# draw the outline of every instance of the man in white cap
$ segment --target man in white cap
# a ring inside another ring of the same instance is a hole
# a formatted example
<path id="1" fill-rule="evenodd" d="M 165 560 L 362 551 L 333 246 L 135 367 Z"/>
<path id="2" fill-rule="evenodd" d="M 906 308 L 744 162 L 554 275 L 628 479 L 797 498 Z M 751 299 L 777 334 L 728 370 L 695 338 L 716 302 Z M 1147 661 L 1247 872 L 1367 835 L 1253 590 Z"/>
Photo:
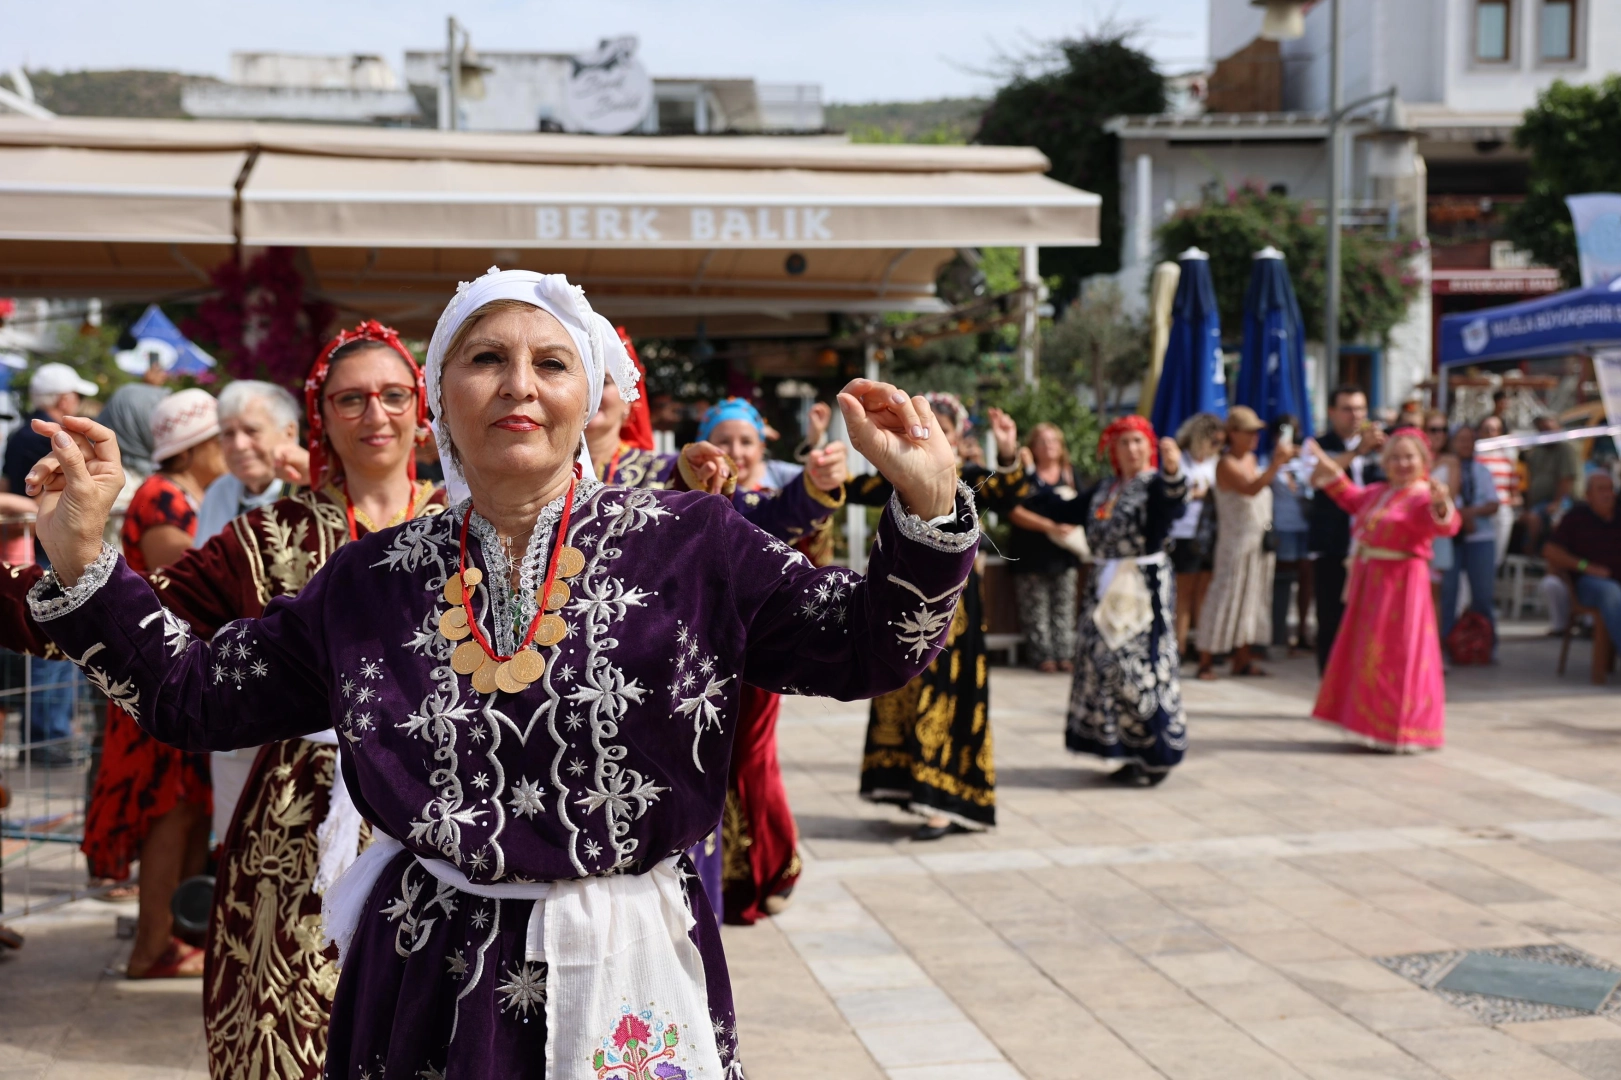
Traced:
<path id="1" fill-rule="evenodd" d="M 71 367 L 62 363 L 46 363 L 35 372 L 30 382 L 31 412 L 7 440 L 2 470 L 8 491 L 19 494 L 25 493 L 23 478 L 34 465 L 51 451 L 49 439 L 32 431 L 31 420 L 38 419 L 60 422 L 63 416 L 80 415 L 84 397 L 93 397 L 99 392 L 96 384 L 83 378 Z"/>
<path id="2" fill-rule="evenodd" d="M 41 419 L 59 422 L 64 416 L 81 414 L 83 398 L 95 396 L 99 388 L 64 363 L 46 363 L 37 370 L 30 381 L 32 412 L 7 440 L 1 470 L 7 491 L 21 495 L 25 492 L 24 477 L 51 450 L 49 438 L 33 431 L 30 420 Z M 79 675 L 71 661 L 35 658 L 29 660 L 33 690 L 28 755 L 35 765 L 62 766 L 75 763 L 71 743 L 74 694 Z M 42 547 L 36 541 L 35 558 L 42 566 L 48 563 Z"/>

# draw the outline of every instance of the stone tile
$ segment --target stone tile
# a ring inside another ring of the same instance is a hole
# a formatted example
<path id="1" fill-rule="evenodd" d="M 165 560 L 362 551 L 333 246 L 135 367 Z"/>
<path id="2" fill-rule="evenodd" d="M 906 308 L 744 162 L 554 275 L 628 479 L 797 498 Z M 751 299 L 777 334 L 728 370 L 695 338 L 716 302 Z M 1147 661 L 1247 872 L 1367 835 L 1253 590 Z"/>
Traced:
<path id="1" fill-rule="evenodd" d="M 1303 1075 L 1299 1070 L 1212 1012 L 1198 1005 L 1156 1010 L 1098 1011 L 1099 1018 L 1164 1074 L 1177 1080 L 1236 1080 L 1243 1077 L 1276 1080 L 1296 1080 Z"/>
<path id="2" fill-rule="evenodd" d="M 953 1080 L 1023 1080 L 1023 1074 L 1006 1062 L 994 1063 L 960 1063 L 953 1065 L 949 1073 Z M 941 1075 L 941 1069 L 936 1065 L 893 1068 L 886 1070 L 890 1080 L 937 1080 Z"/>
<path id="3" fill-rule="evenodd" d="M 1589 1080 L 1621 1080 L 1621 1038 L 1586 1042 L 1561 1042 L 1544 1045 L 1542 1049 L 1545 1053 L 1578 1072 Z"/>
<path id="4" fill-rule="evenodd" d="M 903 955 L 890 956 L 860 957 L 839 957 L 805 961 L 806 965 L 827 992 L 838 995 L 857 991 L 929 986 L 931 982 L 916 962 Z"/>
<path id="5" fill-rule="evenodd" d="M 1254 960 L 1235 950 L 1155 955 L 1149 960 L 1152 965 L 1182 986 L 1194 989 L 1215 986 L 1254 982 L 1267 972 L 1265 968 Z"/>
<path id="6" fill-rule="evenodd" d="M 998 1063 L 1006 1061 L 1000 1052 L 975 1025 L 965 1020 L 941 1022 L 862 1026 L 856 1028 L 858 1036 L 880 1066 L 889 1069 L 900 1067 L 943 1066 L 971 1063 Z"/>
<path id="7" fill-rule="evenodd" d="M 1364 1061 L 1403 1056 L 1397 1048 L 1366 1028 L 1342 1016 L 1327 1014 L 1241 1022 L 1240 1026 L 1260 1043 L 1294 1064 L 1356 1060 Z"/>
<path id="8" fill-rule="evenodd" d="M 853 992 L 838 995 L 832 1000 L 852 1026 L 869 1026 L 918 1022 L 924 1023 L 962 1020 L 963 1012 L 938 986 L 929 985 L 902 988 Z"/>
<path id="9" fill-rule="evenodd" d="M 1494 1029 L 1475 1025 L 1442 1028 L 1394 1030 L 1388 1034 L 1391 1039 L 1410 1053 L 1449 1077 L 1462 1080 L 1578 1080 L 1580 1074 L 1552 1058 Z"/>
<path id="10" fill-rule="evenodd" d="M 1448 1027 L 1470 1022 L 1469 1015 L 1436 995 L 1412 986 L 1408 989 L 1363 993 L 1358 992 L 1335 997 L 1334 1004 L 1339 1010 L 1374 1031 L 1383 1032 L 1399 1029 Z"/>
<path id="11" fill-rule="evenodd" d="M 1295 962 L 1283 963 L 1278 967 L 1298 983 L 1330 1001 L 1336 1001 L 1354 993 L 1409 990 L 1413 987 L 1407 980 L 1370 959 Z"/>
<path id="12" fill-rule="evenodd" d="M 1567 1042 L 1591 1042 L 1621 1039 L 1621 1023 L 1604 1017 L 1592 1016 L 1508 1024 L 1501 1025 L 1499 1029 L 1521 1041 L 1534 1045 Z"/>

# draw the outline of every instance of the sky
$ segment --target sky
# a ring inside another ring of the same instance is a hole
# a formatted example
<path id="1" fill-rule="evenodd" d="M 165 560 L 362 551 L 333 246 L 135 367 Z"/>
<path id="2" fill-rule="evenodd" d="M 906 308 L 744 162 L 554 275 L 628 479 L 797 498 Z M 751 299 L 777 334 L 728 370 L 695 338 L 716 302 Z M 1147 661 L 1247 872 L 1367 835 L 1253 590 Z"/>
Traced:
<path id="1" fill-rule="evenodd" d="M 828 102 L 898 101 L 984 94 L 994 87 L 999 58 L 1030 51 L 1034 45 L 1113 21 L 1141 25 L 1140 44 L 1170 72 L 1196 66 L 1205 61 L 1207 0 L 705 0 L 453 0 L 309 0 L 66 0 L 0 0 L 0 65 L 59 70 L 122 68 L 168 69 L 225 77 L 233 49 L 324 53 L 380 53 L 399 71 L 405 50 L 443 46 L 446 15 L 454 14 L 470 29 L 474 48 L 573 52 L 592 46 L 600 37 L 634 33 L 650 73 L 660 76 L 751 76 L 765 81 L 819 83 Z"/>

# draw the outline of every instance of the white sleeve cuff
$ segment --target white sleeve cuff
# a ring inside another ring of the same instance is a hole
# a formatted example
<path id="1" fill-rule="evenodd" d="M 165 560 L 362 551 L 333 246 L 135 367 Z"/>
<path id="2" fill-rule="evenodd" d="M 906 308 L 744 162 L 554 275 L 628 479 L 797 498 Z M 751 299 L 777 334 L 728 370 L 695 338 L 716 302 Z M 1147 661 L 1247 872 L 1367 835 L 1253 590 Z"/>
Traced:
<path id="1" fill-rule="evenodd" d="M 36 621 L 42 623 L 64 616 L 79 608 L 108 582 L 117 563 L 119 552 L 104 541 L 100 555 L 86 569 L 76 584 L 70 587 L 63 587 L 54 569 L 48 570 L 43 577 L 30 588 L 27 597 L 30 612 Z"/>

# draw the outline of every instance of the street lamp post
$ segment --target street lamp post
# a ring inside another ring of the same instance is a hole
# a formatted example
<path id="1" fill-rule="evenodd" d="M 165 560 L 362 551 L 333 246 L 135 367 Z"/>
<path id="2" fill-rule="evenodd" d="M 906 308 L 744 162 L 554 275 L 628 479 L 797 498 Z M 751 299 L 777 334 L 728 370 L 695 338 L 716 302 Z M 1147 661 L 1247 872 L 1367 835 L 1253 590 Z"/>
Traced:
<path id="1" fill-rule="evenodd" d="M 1327 138 L 1328 166 L 1327 231 L 1324 311 L 1325 381 L 1330 388 L 1337 383 L 1339 375 L 1339 321 L 1341 274 L 1340 212 L 1342 173 L 1340 46 L 1343 3 L 1339 0 L 1326 0 L 1329 10 L 1330 29 L 1328 50 L 1329 70 Z M 1279 41 L 1300 38 L 1304 33 L 1305 0 L 1251 0 L 1252 6 L 1266 8 L 1261 37 Z"/>
<path id="2" fill-rule="evenodd" d="M 447 18 L 446 83 L 446 107 L 444 127 L 449 130 L 457 130 L 459 126 L 458 118 L 460 73 L 458 41 L 458 26 L 454 15 Z"/>

